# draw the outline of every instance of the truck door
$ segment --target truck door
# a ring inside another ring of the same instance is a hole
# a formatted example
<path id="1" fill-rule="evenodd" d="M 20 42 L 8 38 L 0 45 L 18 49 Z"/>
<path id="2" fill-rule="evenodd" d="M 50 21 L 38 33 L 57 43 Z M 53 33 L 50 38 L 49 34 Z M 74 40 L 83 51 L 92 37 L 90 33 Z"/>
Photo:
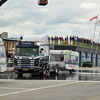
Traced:
<path id="1" fill-rule="evenodd" d="M 65 55 L 60 55 L 60 67 L 63 68 L 65 67 L 64 56 Z"/>

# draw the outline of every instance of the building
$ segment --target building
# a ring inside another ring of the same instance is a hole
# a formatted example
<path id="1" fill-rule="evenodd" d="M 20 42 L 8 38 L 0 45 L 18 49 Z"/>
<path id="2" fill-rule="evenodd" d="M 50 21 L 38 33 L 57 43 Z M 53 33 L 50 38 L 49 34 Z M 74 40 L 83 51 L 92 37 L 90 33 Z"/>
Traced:
<path id="1" fill-rule="evenodd" d="M 20 39 L 13 39 L 15 38 L 11 39 L 8 39 L 8 33 L 6 32 L 4 32 L 0 34 L 0 37 L 3 38 L 4 43 L 5 47 L 5 51 L 6 51 L 11 54 L 13 53 L 13 48 L 16 48 L 16 42 Z"/>

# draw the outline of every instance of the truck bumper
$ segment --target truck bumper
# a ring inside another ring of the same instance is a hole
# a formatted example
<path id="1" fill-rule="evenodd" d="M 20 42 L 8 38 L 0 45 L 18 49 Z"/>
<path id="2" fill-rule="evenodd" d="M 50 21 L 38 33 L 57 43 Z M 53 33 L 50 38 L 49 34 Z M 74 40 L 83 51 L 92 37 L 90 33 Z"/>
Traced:
<path id="1" fill-rule="evenodd" d="M 15 72 L 15 74 L 28 73 L 41 73 L 43 71 L 39 68 L 29 69 L 17 69 L 16 67 Z"/>

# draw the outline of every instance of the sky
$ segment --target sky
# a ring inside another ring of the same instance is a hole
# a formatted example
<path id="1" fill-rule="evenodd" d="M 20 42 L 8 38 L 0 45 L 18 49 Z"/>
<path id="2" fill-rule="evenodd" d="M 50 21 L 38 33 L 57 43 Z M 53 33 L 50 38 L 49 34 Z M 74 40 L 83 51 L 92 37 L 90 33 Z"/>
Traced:
<path id="1" fill-rule="evenodd" d="M 97 42 L 99 42 L 100 40 L 98 41 L 99 38 L 100 26 L 98 23 L 96 26 L 96 31 L 95 28 L 96 19 L 93 19 L 91 22 L 90 19 L 98 15 L 98 17 L 97 21 L 100 20 L 100 0 L 48 0 L 48 5 L 44 6 L 39 6 L 38 4 L 38 0 L 9 0 L 3 4 L 0 8 L 0 33 L 4 32 L 8 32 L 8 37 L 15 37 L 19 38 L 20 36 L 29 35 L 38 35 L 45 34 L 50 36 L 59 36 L 66 37 L 68 34 L 68 37 L 73 36 L 77 36 L 81 38 L 93 39 Z M 95 32 L 95 36 L 94 34 Z"/>

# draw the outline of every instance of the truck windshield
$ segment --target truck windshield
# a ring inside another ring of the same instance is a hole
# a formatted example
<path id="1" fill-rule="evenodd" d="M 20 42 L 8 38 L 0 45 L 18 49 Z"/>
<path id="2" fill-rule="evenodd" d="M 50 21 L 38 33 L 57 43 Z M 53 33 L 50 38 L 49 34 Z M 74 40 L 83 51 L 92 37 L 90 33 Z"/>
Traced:
<path id="1" fill-rule="evenodd" d="M 14 55 L 19 56 L 28 56 L 35 57 L 39 56 L 39 48 L 16 48 L 16 54 Z"/>

